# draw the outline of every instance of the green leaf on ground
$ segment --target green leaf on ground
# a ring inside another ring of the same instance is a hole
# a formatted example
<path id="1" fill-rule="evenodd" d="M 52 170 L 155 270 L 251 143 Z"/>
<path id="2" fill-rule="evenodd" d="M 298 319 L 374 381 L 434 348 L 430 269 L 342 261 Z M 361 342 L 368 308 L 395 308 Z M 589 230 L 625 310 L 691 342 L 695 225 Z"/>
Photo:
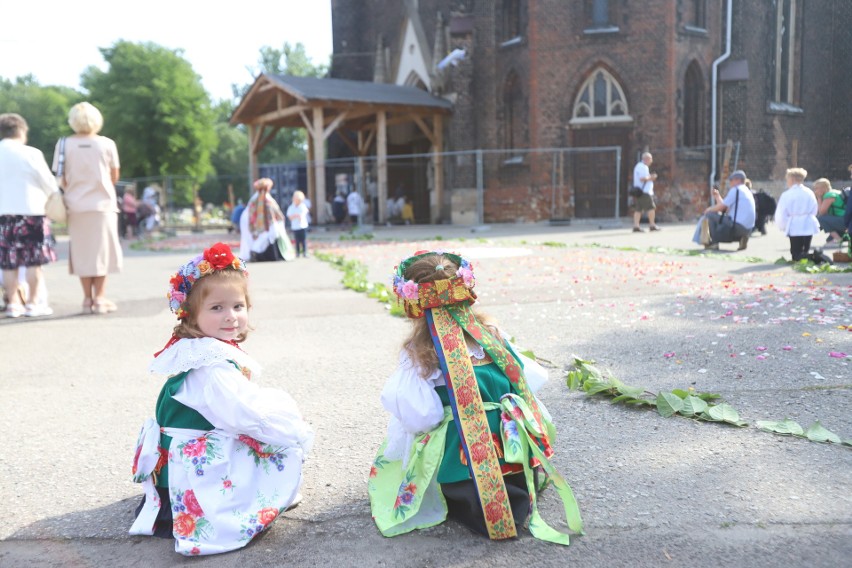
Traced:
<path id="1" fill-rule="evenodd" d="M 709 407 L 707 414 L 715 421 L 727 422 L 736 425 L 743 425 L 744 423 L 740 421 L 739 413 L 727 403 L 723 403 L 721 404 Z"/>
<path id="2" fill-rule="evenodd" d="M 671 392 L 676 395 L 681 399 L 685 399 L 689 396 L 689 392 L 685 390 L 679 389 L 675 389 L 671 391 Z"/>
<path id="3" fill-rule="evenodd" d="M 683 408 L 680 412 L 687 416 L 698 415 L 707 410 L 708 404 L 700 398 L 696 396 L 690 395 L 685 398 L 683 402 Z"/>
<path id="4" fill-rule="evenodd" d="M 837 444 L 841 443 L 839 436 L 824 428 L 819 421 L 815 421 L 804 433 L 804 436 L 808 438 L 809 440 L 817 442 L 831 442 Z"/>
<path id="5" fill-rule="evenodd" d="M 657 397 L 656 402 L 658 413 L 662 416 L 667 418 L 682 410 L 683 408 L 683 400 L 675 394 L 664 392 L 660 392 Z"/>
<path id="6" fill-rule="evenodd" d="M 783 435 L 791 435 L 802 436 L 804 432 L 801 426 L 796 422 L 788 418 L 787 418 L 782 421 L 757 421 L 756 426 L 762 430 Z"/>

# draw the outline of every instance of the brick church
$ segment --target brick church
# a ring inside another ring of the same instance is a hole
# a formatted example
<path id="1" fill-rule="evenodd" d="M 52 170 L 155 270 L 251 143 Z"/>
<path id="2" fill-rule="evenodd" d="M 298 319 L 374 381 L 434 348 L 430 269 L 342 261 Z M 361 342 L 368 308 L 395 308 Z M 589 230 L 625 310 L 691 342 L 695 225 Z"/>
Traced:
<path id="1" fill-rule="evenodd" d="M 627 192 L 634 164 L 642 150 L 653 152 L 659 215 L 665 220 L 692 219 L 708 203 L 710 183 L 734 165 L 746 171 L 756 187 L 778 192 L 787 167 L 802 166 L 815 178 L 846 179 L 852 153 L 852 3 L 848 0 L 430 0 L 332 0 L 333 50 L 331 77 L 418 87 L 453 102 L 452 114 L 444 125 L 443 151 L 461 153 L 445 163 L 454 169 L 440 207 L 442 221 L 464 222 L 475 196 L 475 165 L 466 150 L 483 149 L 489 152 L 481 168 L 484 187 L 484 220 L 491 221 L 601 218 L 628 213 Z M 388 188 L 402 187 L 428 210 L 429 176 L 426 167 L 390 170 Z M 415 129 L 399 128 L 389 134 L 390 155 L 429 153 L 431 144 Z M 579 151 L 598 147 L 617 148 L 619 152 Z M 330 152 L 345 155 L 344 146 Z"/>

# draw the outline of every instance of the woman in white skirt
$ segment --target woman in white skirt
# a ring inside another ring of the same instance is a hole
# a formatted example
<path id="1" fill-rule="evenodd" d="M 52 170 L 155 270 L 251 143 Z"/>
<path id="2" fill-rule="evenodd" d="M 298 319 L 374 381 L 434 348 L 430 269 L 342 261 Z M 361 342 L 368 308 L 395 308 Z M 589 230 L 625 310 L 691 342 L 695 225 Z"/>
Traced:
<path id="1" fill-rule="evenodd" d="M 118 235 L 118 212 L 115 185 L 119 178 L 119 159 L 115 142 L 98 134 L 103 125 L 102 115 L 93 105 L 83 102 L 71 107 L 68 123 L 76 134 L 58 141 L 54 155 L 53 170 L 58 173 L 60 168 L 60 159 L 65 158 L 60 184 L 65 192 L 65 201 L 68 212 L 68 229 L 70 241 L 69 258 L 69 271 L 80 278 L 84 294 L 83 313 L 102 314 L 116 310 L 116 305 L 105 297 L 107 274 L 120 272 L 123 258 Z"/>

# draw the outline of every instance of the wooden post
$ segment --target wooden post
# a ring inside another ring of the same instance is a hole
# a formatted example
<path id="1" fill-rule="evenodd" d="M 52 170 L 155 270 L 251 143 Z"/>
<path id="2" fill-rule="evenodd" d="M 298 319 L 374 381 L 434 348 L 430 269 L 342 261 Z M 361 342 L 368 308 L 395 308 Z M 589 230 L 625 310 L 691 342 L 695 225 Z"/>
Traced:
<path id="1" fill-rule="evenodd" d="M 315 202 L 316 197 L 314 173 L 314 142 L 311 128 L 307 128 L 307 140 L 308 146 L 307 151 L 306 162 L 307 194 L 312 204 Z"/>
<path id="2" fill-rule="evenodd" d="M 436 114 L 433 118 L 434 141 L 433 147 L 434 187 L 434 202 L 431 214 L 431 223 L 441 223 L 444 211 L 443 206 L 444 173 L 443 162 L 443 124 L 442 115 Z"/>
<path id="3" fill-rule="evenodd" d="M 313 152 L 314 156 L 315 186 L 315 200 L 312 202 L 314 211 L 316 212 L 319 224 L 323 224 L 327 222 L 325 209 L 326 193 L 325 164 L 324 125 L 324 113 L 322 107 L 313 107 L 313 130 L 312 135 L 314 142 Z"/>
<path id="4" fill-rule="evenodd" d="M 378 197 L 379 223 L 383 224 L 387 222 L 387 122 L 387 116 L 385 111 L 380 111 L 377 116 L 377 150 L 378 172 Z"/>
<path id="5" fill-rule="evenodd" d="M 249 156 L 248 173 L 249 177 L 248 186 L 251 189 L 253 181 L 257 178 L 258 172 L 257 157 L 257 153 L 254 141 L 256 138 L 256 132 L 258 127 L 250 123 L 248 126 L 249 150 Z"/>
<path id="6" fill-rule="evenodd" d="M 367 151 L 363 131 L 359 130 L 357 133 L 357 152 L 358 168 L 356 172 L 358 179 L 353 179 L 353 184 L 357 187 L 366 187 L 366 179 L 365 162 L 364 157 Z"/>

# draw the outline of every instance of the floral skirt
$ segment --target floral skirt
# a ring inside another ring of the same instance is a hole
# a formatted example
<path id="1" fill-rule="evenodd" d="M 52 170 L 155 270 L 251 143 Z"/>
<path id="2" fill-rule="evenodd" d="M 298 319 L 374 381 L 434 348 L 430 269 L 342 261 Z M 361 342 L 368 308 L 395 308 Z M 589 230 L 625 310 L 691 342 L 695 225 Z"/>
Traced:
<path id="1" fill-rule="evenodd" d="M 43 216 L 7 215 L 0 215 L 0 269 L 7 270 L 14 270 L 20 267 L 30 267 L 39 266 L 56 261 L 55 241 L 50 232 L 48 220 Z"/>

